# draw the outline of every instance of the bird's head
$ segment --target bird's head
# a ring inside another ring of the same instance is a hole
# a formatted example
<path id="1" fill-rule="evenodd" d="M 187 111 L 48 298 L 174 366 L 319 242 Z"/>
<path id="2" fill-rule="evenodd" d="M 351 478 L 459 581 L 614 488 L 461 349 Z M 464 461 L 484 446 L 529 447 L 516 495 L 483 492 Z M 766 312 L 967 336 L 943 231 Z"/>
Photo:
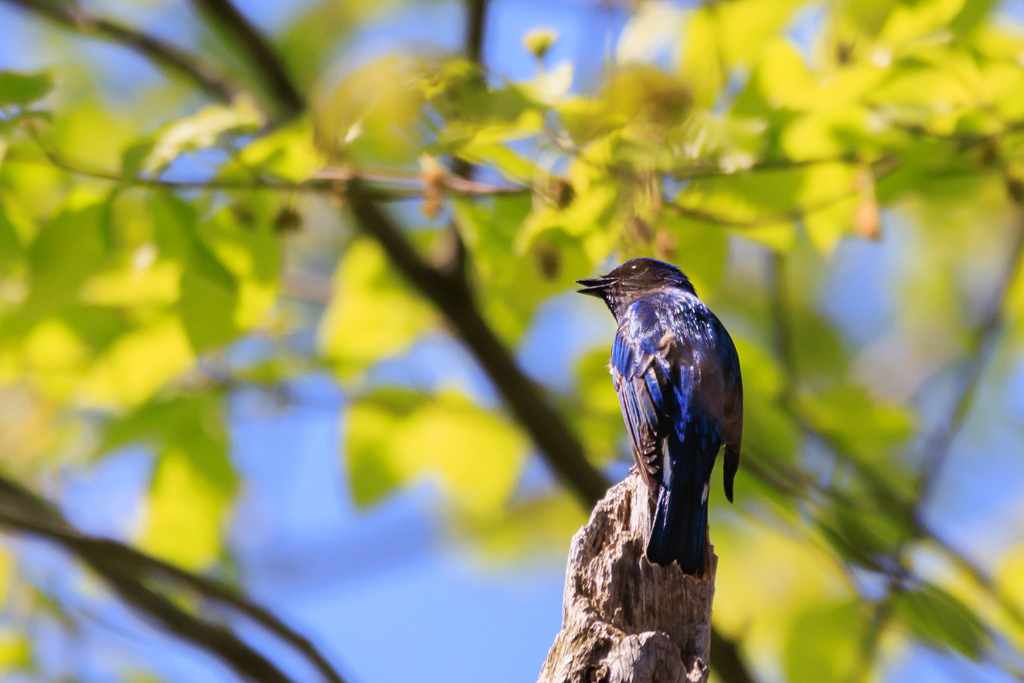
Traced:
<path id="1" fill-rule="evenodd" d="M 602 277 L 577 280 L 576 284 L 583 286 L 578 293 L 594 296 L 603 299 L 617 320 L 633 302 L 650 294 L 674 287 L 695 294 L 694 289 L 685 274 L 678 268 L 670 264 L 651 258 L 636 258 L 625 262 Z"/>

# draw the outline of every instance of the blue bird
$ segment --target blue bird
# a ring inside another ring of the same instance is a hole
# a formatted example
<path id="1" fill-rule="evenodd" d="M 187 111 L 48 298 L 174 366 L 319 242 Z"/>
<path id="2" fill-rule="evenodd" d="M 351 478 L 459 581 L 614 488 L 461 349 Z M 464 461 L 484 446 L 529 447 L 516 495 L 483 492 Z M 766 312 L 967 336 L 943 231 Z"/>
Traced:
<path id="1" fill-rule="evenodd" d="M 739 465 L 742 430 L 742 382 L 738 357 L 731 337 L 716 316 L 701 302 L 686 275 L 676 267 L 654 259 L 640 258 L 627 261 L 603 277 L 578 280 L 582 293 L 603 299 L 619 325 L 611 351 L 611 372 L 627 429 L 633 456 L 656 506 L 646 550 L 647 560 L 665 566 L 677 561 L 686 574 L 701 576 L 710 565 L 707 524 L 710 477 L 719 451 L 724 443 L 724 486 L 727 499 L 733 501 L 733 481 Z"/>

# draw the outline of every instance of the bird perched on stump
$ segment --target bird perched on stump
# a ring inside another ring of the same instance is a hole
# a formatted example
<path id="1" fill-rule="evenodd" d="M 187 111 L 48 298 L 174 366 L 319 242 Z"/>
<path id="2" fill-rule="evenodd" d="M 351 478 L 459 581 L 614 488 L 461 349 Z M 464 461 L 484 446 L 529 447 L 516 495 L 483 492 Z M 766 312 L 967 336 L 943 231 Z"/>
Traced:
<path id="1" fill-rule="evenodd" d="M 729 333 L 699 298 L 686 275 L 675 266 L 648 257 L 629 260 L 602 277 L 578 280 L 582 293 L 603 299 L 619 325 L 611 351 L 611 372 L 620 403 L 634 459 L 657 507 L 645 551 L 649 561 L 666 566 L 677 560 L 684 573 L 701 576 L 711 564 L 707 525 L 710 478 L 719 451 L 724 443 L 724 486 L 727 499 L 733 501 L 733 481 L 739 465 L 742 428 L 742 383 L 738 356 Z"/>

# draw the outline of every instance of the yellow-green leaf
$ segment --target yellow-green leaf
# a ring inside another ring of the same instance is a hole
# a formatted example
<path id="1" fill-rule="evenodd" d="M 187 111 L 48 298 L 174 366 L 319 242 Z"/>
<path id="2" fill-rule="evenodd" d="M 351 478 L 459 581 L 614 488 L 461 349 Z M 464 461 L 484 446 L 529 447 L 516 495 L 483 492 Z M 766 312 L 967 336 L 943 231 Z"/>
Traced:
<path id="1" fill-rule="evenodd" d="M 200 570 L 211 564 L 219 557 L 227 507 L 230 495 L 203 475 L 184 452 L 177 448 L 171 448 L 161 455 L 147 504 L 144 529 L 137 542 L 142 550 L 191 570 Z"/>
<path id="2" fill-rule="evenodd" d="M 798 617 L 791 627 L 786 648 L 786 666 L 787 680 L 791 683 L 840 683 L 848 680 L 851 671 L 855 671 L 861 652 L 861 641 L 866 629 L 866 620 L 856 602 L 843 602 L 835 604 L 816 605 Z"/>
<path id="3" fill-rule="evenodd" d="M 353 494 L 358 504 L 367 505 L 375 502 L 398 486 L 407 486 L 425 478 L 434 480 L 457 507 L 477 516 L 494 515 L 509 501 L 515 489 L 528 444 L 523 435 L 504 417 L 478 407 L 461 395 L 449 392 L 429 397 L 398 389 L 379 391 L 355 402 L 348 412 L 345 451 Z"/>
<path id="4" fill-rule="evenodd" d="M 391 268 L 379 246 L 367 239 L 357 239 L 349 246 L 335 275 L 335 287 L 332 300 L 320 324 L 318 335 L 320 348 L 343 376 L 350 376 L 379 360 L 406 350 L 437 319 L 433 309 L 410 291 L 399 274 Z"/>

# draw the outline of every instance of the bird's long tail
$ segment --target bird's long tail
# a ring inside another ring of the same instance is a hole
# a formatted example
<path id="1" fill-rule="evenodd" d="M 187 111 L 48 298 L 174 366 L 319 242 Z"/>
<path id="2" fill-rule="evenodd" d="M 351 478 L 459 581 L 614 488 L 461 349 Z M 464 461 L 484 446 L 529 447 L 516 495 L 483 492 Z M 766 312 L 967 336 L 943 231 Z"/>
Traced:
<path id="1" fill-rule="evenodd" d="M 720 437 L 700 429 L 700 425 L 690 423 L 681 441 L 674 433 L 667 438 L 664 447 L 662 481 L 658 493 L 656 509 L 646 552 L 647 560 L 660 565 L 668 565 L 677 560 L 683 572 L 690 575 L 702 575 L 707 561 L 708 496 L 710 475 L 721 444 Z"/>

